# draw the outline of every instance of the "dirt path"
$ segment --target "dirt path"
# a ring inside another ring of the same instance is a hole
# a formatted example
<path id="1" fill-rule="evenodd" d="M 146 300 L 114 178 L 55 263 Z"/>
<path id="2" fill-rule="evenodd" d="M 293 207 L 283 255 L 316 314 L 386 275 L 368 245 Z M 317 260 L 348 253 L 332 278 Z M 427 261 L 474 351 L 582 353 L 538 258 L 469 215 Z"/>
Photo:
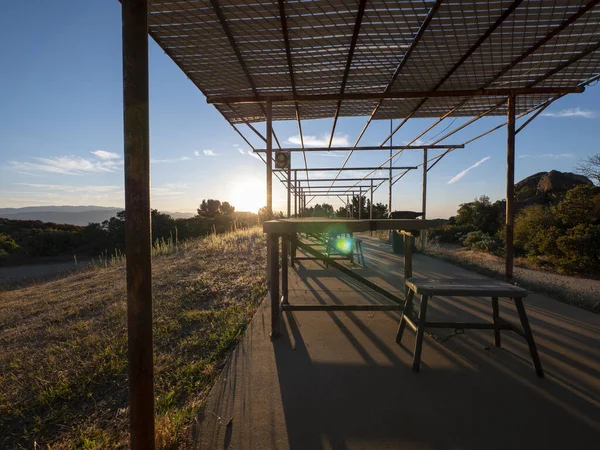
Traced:
<path id="1" fill-rule="evenodd" d="M 516 282 L 526 287 L 556 298 L 562 301 L 596 312 L 600 312 L 600 280 L 572 277 L 544 271 L 531 269 L 515 265 L 513 275 Z M 464 248 L 434 245 L 429 245 L 426 251 L 427 254 L 465 266 L 473 270 L 489 274 L 503 276 L 505 267 L 503 258 L 485 253 L 472 251 Z"/>
<path id="2" fill-rule="evenodd" d="M 84 268 L 87 264 L 86 262 L 81 262 L 76 265 L 72 262 L 53 263 L 29 265 L 25 265 L 13 267 L 0 267 L 0 284 L 18 283 L 41 279 L 50 277 L 76 270 Z"/>

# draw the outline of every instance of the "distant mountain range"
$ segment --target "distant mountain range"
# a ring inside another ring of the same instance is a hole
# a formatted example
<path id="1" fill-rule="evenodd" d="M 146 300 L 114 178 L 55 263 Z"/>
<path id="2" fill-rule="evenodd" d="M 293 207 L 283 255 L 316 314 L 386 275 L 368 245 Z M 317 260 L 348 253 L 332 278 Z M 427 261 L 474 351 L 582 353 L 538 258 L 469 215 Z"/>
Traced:
<path id="1" fill-rule="evenodd" d="M 44 222 L 51 222 L 61 224 L 68 224 L 84 226 L 90 223 L 100 223 L 113 217 L 124 208 L 95 206 L 90 205 L 88 206 L 48 206 L 13 208 L 0 208 L 0 218 L 19 220 L 40 220 Z M 185 218 L 195 216 L 191 213 L 165 212 L 175 218 Z"/>

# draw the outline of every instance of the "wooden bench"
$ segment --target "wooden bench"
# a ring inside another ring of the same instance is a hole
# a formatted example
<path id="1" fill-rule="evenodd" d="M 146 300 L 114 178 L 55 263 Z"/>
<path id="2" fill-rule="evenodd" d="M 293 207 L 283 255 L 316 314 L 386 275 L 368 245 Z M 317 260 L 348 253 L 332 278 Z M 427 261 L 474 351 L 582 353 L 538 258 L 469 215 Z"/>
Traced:
<path id="1" fill-rule="evenodd" d="M 497 347 L 501 347 L 501 330 L 508 330 L 516 332 L 527 341 L 536 374 L 540 377 L 544 376 L 543 371 L 531 329 L 522 300 L 527 294 L 527 290 L 502 281 L 483 279 L 436 279 L 408 278 L 405 283 L 408 290 L 405 307 L 402 313 L 396 338 L 396 342 L 400 344 L 406 323 L 416 332 L 416 337 L 413 361 L 413 371 L 418 372 L 420 365 L 423 338 L 425 329 L 440 328 L 469 329 L 492 329 L 494 333 L 494 342 Z M 428 300 L 434 296 L 490 297 L 492 301 L 492 323 L 431 322 L 426 319 Z M 521 328 L 506 321 L 500 317 L 498 301 L 499 296 L 513 299 L 521 322 Z M 418 318 L 412 318 L 413 300 L 415 294 L 421 295 L 421 299 Z"/>

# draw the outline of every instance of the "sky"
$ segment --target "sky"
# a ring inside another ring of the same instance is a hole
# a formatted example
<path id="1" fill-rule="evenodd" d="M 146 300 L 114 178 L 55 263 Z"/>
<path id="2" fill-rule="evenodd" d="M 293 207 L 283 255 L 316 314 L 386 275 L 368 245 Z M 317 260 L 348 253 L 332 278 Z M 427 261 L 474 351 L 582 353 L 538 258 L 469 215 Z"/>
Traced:
<path id="1" fill-rule="evenodd" d="M 0 74 L 0 207 L 66 205 L 124 206 L 121 32 L 120 3 L 116 0 L 63 0 L 55 2 L 29 0 L 2 4 L 0 18 L 0 53 L 3 59 Z M 265 167 L 227 122 L 161 49 L 150 39 L 150 131 L 152 207 L 162 211 L 195 212 L 202 199 L 213 198 L 231 202 L 239 210 L 256 210 L 265 204 Z M 593 86 L 581 94 L 566 96 L 552 105 L 516 137 L 516 180 L 546 170 L 570 171 L 581 158 L 600 152 L 600 86 Z M 428 173 L 428 218 L 453 216 L 459 204 L 487 194 L 493 201 L 505 197 L 506 131 L 505 127 L 448 155 Z M 393 210 L 421 210 L 421 170 L 412 170 L 393 187 Z M 338 122 L 334 144 L 352 146 L 366 118 L 342 118 Z M 304 140 L 313 145 L 324 145 L 331 129 L 332 119 L 303 121 Z M 443 142 L 459 144 L 505 121 L 503 117 L 484 118 Z M 394 144 L 405 144 L 433 123 L 429 118 L 409 121 L 394 137 Z M 299 146 L 296 122 L 276 122 L 273 127 L 283 147 Z M 388 157 L 386 151 L 353 153 L 347 167 L 377 166 Z M 389 132 L 390 121 L 374 121 L 361 141 L 361 145 L 379 145 Z M 337 167 L 343 162 L 347 152 L 307 155 L 309 167 Z M 409 166 L 422 163 L 422 151 L 405 151 L 394 165 Z M 447 119 L 421 139 L 426 142 L 445 129 L 449 131 L 467 119 Z M 285 188 L 274 180 L 274 210 L 285 210 Z M 387 203 L 387 184 L 374 193 L 374 202 Z M 255 146 L 263 147 L 249 129 L 241 129 Z M 302 167 L 302 153 L 293 153 L 292 167 Z M 340 200 L 334 197 L 315 200 L 341 206 Z M 344 172 L 344 176 L 364 176 L 364 172 Z M 322 171 L 317 176 L 326 177 L 333 175 Z M 264 133 L 264 123 L 256 126 Z M 440 152 L 429 151 L 430 158 Z"/>

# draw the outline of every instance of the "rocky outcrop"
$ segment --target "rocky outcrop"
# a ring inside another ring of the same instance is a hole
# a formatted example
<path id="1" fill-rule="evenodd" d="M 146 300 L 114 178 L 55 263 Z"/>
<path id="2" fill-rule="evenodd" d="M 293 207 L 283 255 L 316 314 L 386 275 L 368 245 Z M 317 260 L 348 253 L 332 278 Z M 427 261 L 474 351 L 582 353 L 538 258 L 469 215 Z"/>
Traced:
<path id="1" fill-rule="evenodd" d="M 553 204 L 558 202 L 563 199 L 566 192 L 571 189 L 579 185 L 592 185 L 592 183 L 587 177 L 568 172 L 562 172 L 553 170 L 549 172 L 541 172 L 530 176 L 522 180 L 515 185 L 515 190 L 516 200 L 519 207 L 524 207 L 533 204 Z"/>

